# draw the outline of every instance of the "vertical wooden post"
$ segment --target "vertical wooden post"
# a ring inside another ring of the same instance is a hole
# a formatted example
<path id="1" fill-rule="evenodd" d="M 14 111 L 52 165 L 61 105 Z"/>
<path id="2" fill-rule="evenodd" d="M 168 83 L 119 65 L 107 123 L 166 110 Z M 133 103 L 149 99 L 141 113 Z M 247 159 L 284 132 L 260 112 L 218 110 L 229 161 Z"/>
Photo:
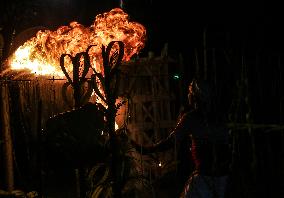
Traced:
<path id="1" fill-rule="evenodd" d="M 38 82 L 37 83 L 36 87 L 37 89 L 37 103 L 36 101 L 37 109 L 37 116 L 36 133 L 37 131 L 36 138 L 37 143 L 38 141 L 37 147 L 36 160 L 37 166 L 36 175 L 38 178 L 38 182 L 37 186 L 39 190 L 38 191 L 39 197 L 42 197 L 43 187 L 43 180 L 42 169 L 43 165 L 42 154 L 42 139 L 41 135 L 42 127 L 42 100 L 40 92 L 40 88 Z"/>
<path id="2" fill-rule="evenodd" d="M 213 60 L 212 61 L 214 73 L 214 80 L 213 78 L 215 90 L 217 90 L 217 72 L 216 57 L 216 51 L 214 47 L 212 50 L 212 58 Z"/>
<path id="3" fill-rule="evenodd" d="M 77 168 L 73 171 L 75 171 L 75 181 L 76 179 L 75 183 L 76 182 L 75 186 L 76 184 L 76 196 L 77 198 L 81 198 L 81 192 L 82 194 L 81 189 L 81 183 L 80 183 L 82 175 L 80 173 L 78 168 Z"/>
<path id="4" fill-rule="evenodd" d="M 13 162 L 13 148 L 11 132 L 10 123 L 10 115 L 9 100 L 9 96 L 8 85 L 5 83 L 1 85 L 1 106 L 2 110 L 1 115 L 2 129 L 2 133 L 4 157 L 5 182 L 6 186 L 8 192 L 12 192 L 14 188 L 14 172 L 13 167 L 14 169 Z"/>
<path id="5" fill-rule="evenodd" d="M 278 58 L 278 65 L 279 77 L 278 75 L 279 79 L 278 80 L 280 93 L 279 94 L 279 123 L 282 124 L 283 118 L 283 105 L 282 107 L 283 99 L 283 94 L 282 89 L 283 91 L 282 80 L 281 64 L 281 59 L 279 55 Z"/>
<path id="6" fill-rule="evenodd" d="M 204 80 L 207 80 L 207 75 L 208 71 L 207 73 L 208 68 L 207 63 L 207 53 L 206 38 L 206 27 L 203 32 L 203 47 L 204 63 Z"/>
<path id="7" fill-rule="evenodd" d="M 214 100 L 213 109 L 214 112 L 218 112 L 217 108 L 219 104 L 218 105 L 218 101 L 220 101 L 219 94 L 219 90 L 217 84 L 217 73 L 216 56 L 216 52 L 214 47 L 212 50 L 212 63 L 213 67 L 214 77 L 211 78 L 213 78 L 214 86 L 214 91 L 215 97 L 216 99 Z M 219 122 L 219 117 L 217 114 L 215 117 L 216 122 Z"/>
<path id="8" fill-rule="evenodd" d="M 283 90 L 282 74 L 283 74 L 281 67 L 281 58 L 279 55 L 278 59 L 278 63 L 279 79 L 279 109 L 280 109 L 279 116 L 279 122 L 281 126 L 283 123 L 283 108 L 284 98 L 282 90 Z M 281 132 L 280 139 L 281 137 L 281 142 L 284 142 L 284 131 L 283 129 L 279 132 Z M 284 152 L 284 148 L 283 143 L 280 147 L 280 153 L 282 153 Z M 280 160 L 280 166 L 278 167 L 283 167 L 284 165 L 284 159 L 282 158 L 281 162 Z M 284 187 L 284 183 L 282 186 Z M 282 176 L 284 173 L 284 172 L 281 173 L 283 173 Z"/>
<path id="9" fill-rule="evenodd" d="M 180 78 L 179 83 L 179 88 L 180 104 L 183 105 L 184 103 L 184 92 L 183 88 L 185 84 L 184 71 L 184 59 L 182 55 L 183 54 L 179 54 L 179 71 L 181 80 Z M 169 119 L 174 119 L 172 118 L 171 118 Z"/>
<path id="10" fill-rule="evenodd" d="M 195 77 L 198 78 L 200 77 L 200 71 L 199 64 L 198 55 L 198 51 L 196 47 L 194 51 L 195 57 Z"/>

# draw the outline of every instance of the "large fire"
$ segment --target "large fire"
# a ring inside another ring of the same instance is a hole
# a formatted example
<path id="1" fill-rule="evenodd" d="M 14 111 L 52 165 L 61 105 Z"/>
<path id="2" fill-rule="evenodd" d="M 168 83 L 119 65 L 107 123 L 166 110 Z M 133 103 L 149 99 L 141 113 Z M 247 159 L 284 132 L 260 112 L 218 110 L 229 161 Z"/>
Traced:
<path id="1" fill-rule="evenodd" d="M 59 61 L 62 54 L 69 54 L 74 56 L 78 53 L 83 52 L 91 45 L 96 45 L 89 50 L 91 65 L 97 72 L 101 72 L 102 68 L 102 58 L 101 49 L 102 45 L 107 46 L 112 41 L 123 41 L 125 49 L 123 61 L 128 61 L 133 55 L 138 53 L 145 46 L 146 33 L 146 29 L 139 23 L 128 21 L 128 16 L 121 8 L 116 8 L 108 12 L 97 15 L 93 24 L 89 27 L 85 27 L 77 22 L 71 22 L 69 26 L 61 26 L 55 31 L 47 30 L 37 32 L 36 36 L 26 42 L 16 50 L 9 60 L 9 64 L 12 70 L 27 70 L 38 75 L 48 75 L 60 77 L 65 76 L 61 70 Z M 68 73 L 71 73 L 72 69 L 71 61 L 67 59 L 65 65 Z"/>
<path id="2" fill-rule="evenodd" d="M 36 75 L 47 76 L 52 76 L 62 78 L 64 74 L 61 69 L 60 64 L 60 58 L 62 54 L 69 54 L 74 57 L 77 53 L 85 52 L 90 45 L 94 46 L 88 51 L 90 59 L 91 67 L 98 72 L 103 72 L 102 45 L 106 46 L 113 41 L 122 41 L 124 44 L 124 56 L 122 61 L 129 61 L 132 56 L 138 53 L 145 46 L 146 30 L 144 26 L 136 22 L 129 22 L 129 17 L 121 8 L 116 8 L 108 12 L 97 15 L 93 23 L 90 27 L 85 27 L 77 22 L 72 22 L 67 26 L 60 26 L 56 31 L 46 30 L 42 30 L 37 32 L 36 36 L 27 41 L 12 54 L 8 60 L 9 70 L 23 70 L 28 72 L 20 72 L 23 73 L 32 73 Z M 65 57 L 64 64 L 67 72 L 71 77 L 73 68 L 71 60 Z M 101 103 L 106 107 L 108 106 L 96 96 L 96 101 Z M 101 91 L 101 84 L 99 84 L 99 90 Z M 119 127 L 116 123 L 116 129 Z M 113 52 L 116 50 L 112 48 Z"/>

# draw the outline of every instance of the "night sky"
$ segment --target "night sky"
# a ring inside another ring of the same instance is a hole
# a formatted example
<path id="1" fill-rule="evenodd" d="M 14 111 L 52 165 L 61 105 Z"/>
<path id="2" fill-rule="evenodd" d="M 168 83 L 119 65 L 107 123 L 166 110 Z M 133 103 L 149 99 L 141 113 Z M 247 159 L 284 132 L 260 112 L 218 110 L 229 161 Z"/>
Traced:
<path id="1" fill-rule="evenodd" d="M 255 62 L 257 56 L 259 60 L 258 66 L 251 67 L 251 82 L 256 82 L 254 73 L 259 72 L 260 76 L 258 81 L 268 81 L 270 83 L 256 84 L 254 86 L 260 86 L 269 92 L 263 93 L 261 97 L 269 97 L 271 88 L 270 81 L 275 79 L 275 74 L 279 73 L 279 66 L 275 65 L 276 60 L 269 60 L 274 56 L 282 56 L 283 52 L 284 36 L 281 6 L 278 4 L 264 4 L 264 1 L 247 1 L 243 0 L 223 1 L 211 1 L 207 0 L 191 1 L 176 0 L 172 1 L 144 0 L 123 0 L 123 7 L 124 11 L 129 14 L 130 20 L 138 22 L 144 25 L 147 30 L 147 39 L 145 48 L 141 52 L 141 56 L 147 56 L 148 52 L 153 51 L 158 57 L 165 43 L 168 43 L 168 47 L 169 55 L 176 58 L 181 54 L 184 58 L 185 64 L 184 74 L 186 85 L 194 74 L 193 68 L 194 62 L 194 50 L 197 49 L 200 57 L 200 64 L 202 65 L 202 58 L 201 56 L 204 42 L 203 38 L 203 34 L 206 30 L 206 47 L 209 49 L 225 49 L 231 53 L 232 59 L 237 55 L 236 65 L 240 63 L 241 56 L 246 56 L 247 62 Z M 50 29 L 55 29 L 63 25 L 67 25 L 72 21 L 77 21 L 88 27 L 94 20 L 96 15 L 109 11 L 113 8 L 120 6 L 121 2 L 118 0 L 93 1 L 89 0 L 29 0 L 25 1 L 17 0 L 9 1 L 5 0 L 0 9 L 3 17 L 0 18 L 0 25 L 4 27 L 2 31 L 7 41 L 10 41 L 12 32 L 15 29 L 16 36 L 22 31 L 29 28 L 40 26 Z M 228 79 L 233 79 L 231 83 L 238 78 L 240 69 L 236 66 L 229 68 L 226 66 L 225 55 L 219 52 L 219 77 L 227 76 L 227 79 L 219 78 L 221 83 L 227 83 Z M 257 105 L 262 107 L 267 101 Z M 261 94 L 258 94 L 255 99 L 257 101 Z M 208 62 L 213 61 L 208 59 Z"/>
<path id="2" fill-rule="evenodd" d="M 123 10 L 129 14 L 130 20 L 143 24 L 147 30 L 147 39 L 145 48 L 140 53 L 140 57 L 147 56 L 149 51 L 153 51 L 158 57 L 166 42 L 168 45 L 169 55 L 177 59 L 181 54 L 184 59 L 184 86 L 186 86 L 194 75 L 194 51 L 197 50 L 199 54 L 199 63 L 202 67 L 202 53 L 204 41 L 203 36 L 206 30 L 206 46 L 208 50 L 216 49 L 218 76 L 220 83 L 229 86 L 220 88 L 226 93 L 231 86 L 235 86 L 236 82 L 240 77 L 240 71 L 241 57 L 245 55 L 246 63 L 251 64 L 249 74 L 252 87 L 251 92 L 254 97 L 251 101 L 256 101 L 256 109 L 265 108 L 273 114 L 279 107 L 270 108 L 267 103 L 276 104 L 269 99 L 272 92 L 276 77 L 283 69 L 276 64 L 277 60 L 270 57 L 282 56 L 283 52 L 284 36 L 281 6 L 278 4 L 264 4 L 264 1 L 247 1 L 243 0 L 223 1 L 211 1 L 207 0 L 189 1 L 178 0 L 172 1 L 144 0 L 123 0 Z M 29 28 L 41 26 L 54 30 L 60 26 L 67 25 L 72 21 L 77 21 L 86 26 L 90 26 L 98 14 L 109 11 L 113 8 L 120 6 L 121 2 L 117 0 L 104 0 L 99 1 L 83 0 L 29 0 L 25 1 L 17 0 L 9 1 L 5 0 L 0 9 L 4 16 L 0 18 L 0 24 L 5 28 L 1 31 L 9 42 L 14 28 L 16 35 Z M 236 66 L 229 66 L 223 51 L 225 49 Z M 281 95 L 278 85 L 276 97 Z M 208 56 L 208 64 L 213 63 Z M 260 96 L 267 99 L 259 100 Z M 265 90 L 254 93 L 260 89 Z M 269 120 L 274 121 L 269 116 Z"/>
<path id="3" fill-rule="evenodd" d="M 226 34 L 231 33 L 235 42 L 246 42 L 250 40 L 249 45 L 261 45 L 265 38 L 268 45 L 274 44 L 275 40 L 270 40 L 271 36 L 281 37 L 281 31 L 280 7 L 277 5 L 270 6 L 264 5 L 264 1 L 247 1 L 243 0 L 237 1 L 205 1 L 207 0 L 191 1 L 175 0 L 175 1 L 141 0 L 123 0 L 123 9 L 130 15 L 130 19 L 141 23 L 146 26 L 148 33 L 148 43 L 146 48 L 155 50 L 161 48 L 164 42 L 169 42 L 173 48 L 180 47 L 179 43 L 183 42 L 197 48 L 200 44 L 200 35 L 205 27 L 210 32 L 214 32 L 212 41 L 212 45 L 226 45 Z M 16 0 L 10 1 L 4 0 L 4 5 L 1 9 L 8 7 L 4 12 L 9 12 L 18 18 L 17 26 L 19 30 L 38 25 L 50 28 L 55 28 L 61 25 L 65 25 L 74 20 L 78 21 L 86 25 L 91 24 L 97 14 L 108 11 L 111 9 L 120 5 L 120 0 L 93 1 L 89 0 L 44 0 L 34 0 L 22 1 Z M 14 1 L 17 6 L 13 9 L 7 4 L 12 4 Z M 28 17 L 30 20 L 23 20 Z"/>
<path id="4" fill-rule="evenodd" d="M 177 0 L 173 1 L 143 0 L 123 0 L 123 9 L 129 14 L 130 19 L 141 23 L 147 28 L 148 34 L 148 39 L 145 51 L 152 50 L 158 52 L 163 46 L 165 42 L 169 42 L 169 48 L 176 52 L 188 49 L 202 46 L 202 33 L 206 27 L 208 34 L 208 45 L 214 47 L 239 47 L 262 48 L 282 48 L 283 40 L 283 33 L 281 25 L 281 7 L 276 4 L 264 4 L 264 1 L 247 1 L 243 0 L 223 1 L 210 1 L 206 0 L 190 1 Z M 4 0 L 3 6 L 0 8 L 1 12 L 7 15 L 0 20 L 0 24 L 15 26 L 19 33 L 23 29 L 35 26 L 44 26 L 51 29 L 62 25 L 66 25 L 71 21 L 78 21 L 87 26 L 91 24 L 97 14 L 105 12 L 120 5 L 120 0 L 93 1 L 89 0 L 44 0 L 30 0 L 24 1 L 16 0 L 10 1 Z M 11 8 L 14 2 L 16 8 Z"/>

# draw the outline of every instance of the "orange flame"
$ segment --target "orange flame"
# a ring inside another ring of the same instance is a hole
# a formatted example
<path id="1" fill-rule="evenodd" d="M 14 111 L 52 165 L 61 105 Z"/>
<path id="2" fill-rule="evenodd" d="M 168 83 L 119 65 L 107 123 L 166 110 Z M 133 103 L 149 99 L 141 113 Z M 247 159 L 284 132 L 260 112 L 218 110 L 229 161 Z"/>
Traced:
<path id="1" fill-rule="evenodd" d="M 107 46 L 112 41 L 122 41 L 125 45 L 125 49 L 123 61 L 129 61 L 132 56 L 140 51 L 145 46 L 146 33 L 146 29 L 139 23 L 128 21 L 128 16 L 121 8 L 116 8 L 108 12 L 97 15 L 93 24 L 89 27 L 85 27 L 77 22 L 71 22 L 69 26 L 61 26 L 55 31 L 46 30 L 37 32 L 36 36 L 32 38 L 19 47 L 11 57 L 9 63 L 12 69 L 27 69 L 38 75 L 51 75 L 61 77 L 65 76 L 64 75 L 60 68 L 59 59 L 62 54 L 70 54 L 74 57 L 77 53 L 84 52 L 91 45 L 96 45 L 90 49 L 89 53 L 92 67 L 98 72 L 102 71 L 101 45 Z M 66 68 L 68 73 L 72 72 L 72 65 L 70 60 L 65 61 Z"/>

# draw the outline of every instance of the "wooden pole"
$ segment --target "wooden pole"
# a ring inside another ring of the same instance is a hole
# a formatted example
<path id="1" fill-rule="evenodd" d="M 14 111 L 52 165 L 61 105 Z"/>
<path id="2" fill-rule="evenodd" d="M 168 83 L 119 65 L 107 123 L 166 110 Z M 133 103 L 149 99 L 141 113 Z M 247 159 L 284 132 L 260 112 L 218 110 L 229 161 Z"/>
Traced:
<path id="1" fill-rule="evenodd" d="M 184 59 L 182 55 L 183 54 L 179 54 L 179 71 L 181 80 L 180 78 L 179 83 L 179 91 L 180 101 L 180 105 L 184 105 L 184 92 L 183 88 L 185 84 L 184 75 L 185 71 L 184 73 Z M 172 119 L 171 117 L 170 119 Z"/>
<path id="2" fill-rule="evenodd" d="M 279 91 L 280 91 L 279 96 L 279 123 L 282 124 L 283 118 L 283 105 L 282 107 L 283 99 L 283 94 L 282 89 L 283 91 L 282 80 L 281 64 L 281 59 L 279 55 L 278 60 L 278 68 L 279 74 L 278 72 L 279 77 L 278 75 Z"/>
<path id="3" fill-rule="evenodd" d="M 204 63 L 204 80 L 207 80 L 207 74 L 208 72 L 207 73 L 208 68 L 207 63 L 207 52 L 206 37 L 206 30 L 207 32 L 206 27 L 203 32 L 203 47 Z"/>
<path id="4" fill-rule="evenodd" d="M 3 149 L 4 153 L 4 162 L 5 178 L 5 182 L 7 190 L 10 194 L 13 191 L 14 187 L 14 172 L 13 167 L 14 169 L 13 160 L 13 148 L 11 132 L 10 123 L 10 116 L 9 99 L 9 95 L 8 86 L 6 83 L 1 85 L 1 106 L 2 110 L 1 114 L 2 128 Z"/>
<path id="5" fill-rule="evenodd" d="M 200 77 L 200 70 L 199 66 L 198 51 L 196 47 L 194 51 L 195 57 L 195 77 L 198 78 Z"/>

